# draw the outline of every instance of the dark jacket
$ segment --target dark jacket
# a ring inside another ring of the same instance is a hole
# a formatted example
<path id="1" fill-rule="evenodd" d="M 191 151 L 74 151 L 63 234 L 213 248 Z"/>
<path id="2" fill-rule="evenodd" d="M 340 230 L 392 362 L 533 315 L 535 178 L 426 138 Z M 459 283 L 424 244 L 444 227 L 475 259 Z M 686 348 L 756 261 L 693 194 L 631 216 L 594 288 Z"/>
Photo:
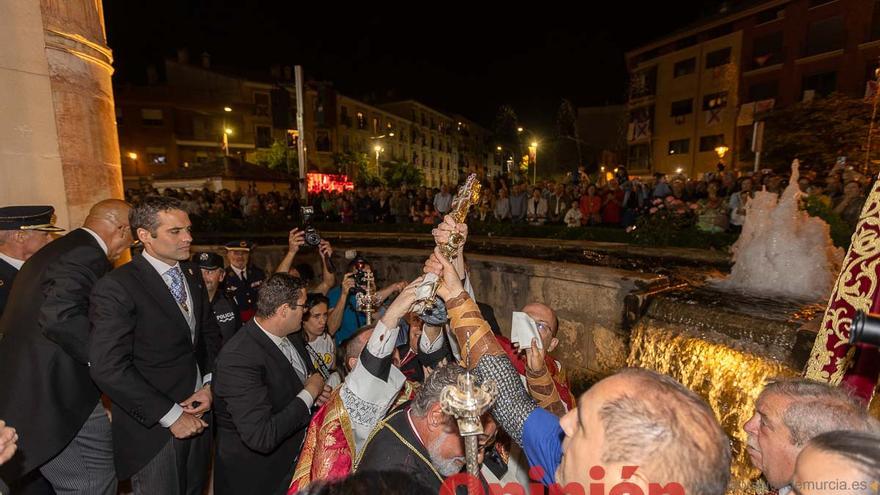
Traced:
<path id="1" fill-rule="evenodd" d="M 0 258 L 0 317 L 3 314 L 12 286 L 14 279 L 18 272 L 17 269 L 5 261 Z"/>
<path id="2" fill-rule="evenodd" d="M 89 295 L 97 280 L 112 268 L 103 250 L 89 233 L 79 228 L 46 245 L 28 260 L 16 277 L 16 282 L 0 322 L 0 398 L 0 417 L 19 432 L 19 451 L 2 469 L 4 479 L 12 481 L 43 464 L 59 453 L 77 433 L 98 403 L 100 392 L 89 376 L 88 349 L 90 332 L 89 311 Z"/>
<path id="3" fill-rule="evenodd" d="M 252 320 L 244 325 L 229 342 L 225 344 L 218 358 L 213 381 L 215 420 L 217 430 L 214 475 L 214 490 L 217 495 L 232 494 L 285 494 L 292 478 L 294 469 L 311 416 L 311 411 L 297 396 L 304 387 L 290 363 L 279 348 Z M 312 374 L 314 369 L 301 339 L 292 334 L 289 339 Z"/>
<path id="4" fill-rule="evenodd" d="M 255 310 L 258 297 L 258 291 L 263 282 L 267 278 L 265 272 L 259 268 L 251 265 L 246 266 L 246 280 L 242 280 L 236 273 L 231 266 L 226 268 L 226 275 L 223 284 L 223 288 L 228 296 L 232 299 L 238 309 L 240 318 L 244 322 L 251 318 Z"/>
<path id="5" fill-rule="evenodd" d="M 212 373 L 215 358 L 220 346 L 219 329 L 197 266 L 187 261 L 180 264 L 192 297 L 191 306 L 195 319 L 195 340 L 191 336 L 190 327 L 161 276 L 142 255 L 136 255 L 131 262 L 111 272 L 97 283 L 91 295 L 91 318 L 94 327 L 90 349 L 91 375 L 102 391 L 108 395 L 114 404 L 112 425 L 116 468 L 119 479 L 127 479 L 146 465 L 171 438 L 171 432 L 159 424 L 159 420 L 169 412 L 174 404 L 184 401 L 194 393 L 198 371 L 204 376 Z"/>
<path id="6" fill-rule="evenodd" d="M 218 290 L 214 298 L 211 302 L 211 307 L 219 326 L 223 344 L 228 342 L 241 326 L 241 321 L 237 309 L 234 304 L 225 294 Z"/>

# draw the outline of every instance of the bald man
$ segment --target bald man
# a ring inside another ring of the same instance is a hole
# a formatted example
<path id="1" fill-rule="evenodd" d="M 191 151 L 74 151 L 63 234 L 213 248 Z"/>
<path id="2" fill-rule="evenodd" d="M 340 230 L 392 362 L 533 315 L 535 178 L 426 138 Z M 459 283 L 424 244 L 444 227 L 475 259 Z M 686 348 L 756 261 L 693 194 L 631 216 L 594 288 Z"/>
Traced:
<path id="1" fill-rule="evenodd" d="M 90 334 L 89 295 L 97 280 L 111 270 L 113 262 L 128 249 L 132 241 L 128 220 L 129 204 L 123 201 L 112 199 L 94 204 L 83 226 L 50 243 L 35 254 L 22 266 L 0 322 L 0 409 L 0 417 L 18 431 L 18 454 L 0 468 L 1 478 L 15 481 L 38 468 L 58 494 L 116 494 L 117 484 L 112 455 L 112 441 L 109 421 L 100 399 L 100 392 L 89 376 L 88 350 Z"/>

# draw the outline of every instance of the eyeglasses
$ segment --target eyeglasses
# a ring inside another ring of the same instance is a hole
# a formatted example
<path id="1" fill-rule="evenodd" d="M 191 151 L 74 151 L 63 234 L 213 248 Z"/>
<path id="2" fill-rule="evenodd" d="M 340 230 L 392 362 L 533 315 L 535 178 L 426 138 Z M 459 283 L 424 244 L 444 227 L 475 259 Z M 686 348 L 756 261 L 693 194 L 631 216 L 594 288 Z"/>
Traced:
<path id="1" fill-rule="evenodd" d="M 537 329 L 540 331 L 548 332 L 552 330 L 549 324 L 542 322 L 537 322 L 536 325 Z"/>

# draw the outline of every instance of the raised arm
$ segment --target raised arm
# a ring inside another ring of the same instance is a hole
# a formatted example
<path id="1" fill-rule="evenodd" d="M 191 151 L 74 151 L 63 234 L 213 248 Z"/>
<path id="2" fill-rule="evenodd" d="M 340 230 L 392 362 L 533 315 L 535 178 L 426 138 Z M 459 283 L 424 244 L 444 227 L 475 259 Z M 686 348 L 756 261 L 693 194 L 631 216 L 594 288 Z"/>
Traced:
<path id="1" fill-rule="evenodd" d="M 277 267 L 274 273 L 288 273 L 293 263 L 293 261 L 301 246 L 305 243 L 304 236 L 304 232 L 294 228 L 289 232 L 288 243 L 288 250 L 284 257 Z"/>
<path id="2" fill-rule="evenodd" d="M 340 289 L 339 297 L 335 304 L 331 309 L 328 317 L 327 330 L 332 337 L 338 331 L 341 326 L 349 293 L 354 288 L 355 282 L 353 277 L 355 272 L 350 272 L 344 276 Z"/>
<path id="3" fill-rule="evenodd" d="M 452 265 L 435 248 L 435 252 L 427 262 L 425 268 L 426 273 L 435 273 L 442 276 L 443 282 L 438 289 L 438 293 L 446 302 L 452 332 L 464 357 L 466 352 L 468 367 L 483 379 L 494 379 L 498 385 L 498 396 L 492 411 L 495 417 L 507 433 L 518 443 L 522 444 L 523 426 L 527 418 L 538 406 L 525 389 L 519 375 L 482 316 L 476 303 L 464 289 Z"/>

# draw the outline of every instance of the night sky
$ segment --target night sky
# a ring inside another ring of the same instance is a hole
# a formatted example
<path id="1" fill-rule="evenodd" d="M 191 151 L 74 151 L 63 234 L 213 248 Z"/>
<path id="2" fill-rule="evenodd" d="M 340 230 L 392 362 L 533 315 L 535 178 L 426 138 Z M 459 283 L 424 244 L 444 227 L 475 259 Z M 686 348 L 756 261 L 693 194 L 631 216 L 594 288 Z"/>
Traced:
<path id="1" fill-rule="evenodd" d="M 490 128 L 499 104 L 511 104 L 525 125 L 544 133 L 552 130 L 561 98 L 569 98 L 577 107 L 623 102 L 626 79 L 624 51 L 674 31 L 718 10 L 718 0 L 676 0 L 672 2 L 611 1 L 601 6 L 593 2 L 554 4 L 547 2 L 514 7 L 514 2 L 492 6 L 487 3 L 412 2 L 401 4 L 374 1 L 370 7 L 355 7 L 336 1 L 311 2 L 308 8 L 298 1 L 104 0 L 107 34 L 114 53 L 117 81 L 144 83 L 147 65 L 175 55 L 178 47 L 187 47 L 195 64 L 204 50 L 210 53 L 214 67 L 267 71 L 274 62 L 285 65 L 302 64 L 307 78 L 332 81 L 337 89 L 352 97 L 384 100 L 413 98 L 447 112 L 462 114 Z"/>

